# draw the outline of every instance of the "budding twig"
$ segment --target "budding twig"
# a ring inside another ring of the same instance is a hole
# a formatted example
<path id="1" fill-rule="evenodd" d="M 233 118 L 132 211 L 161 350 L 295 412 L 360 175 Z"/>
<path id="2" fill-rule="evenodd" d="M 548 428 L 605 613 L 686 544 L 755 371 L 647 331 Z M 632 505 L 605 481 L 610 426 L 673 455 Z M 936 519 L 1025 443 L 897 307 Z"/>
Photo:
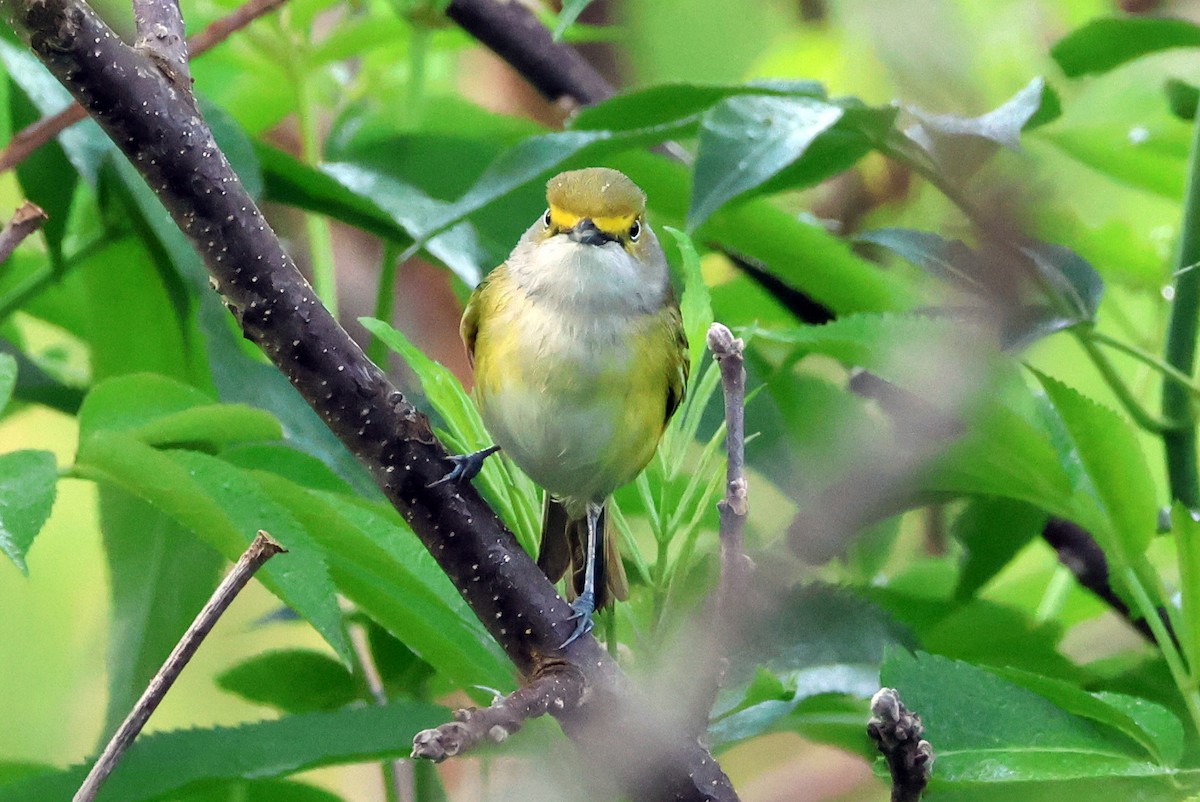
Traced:
<path id="1" fill-rule="evenodd" d="M 918 802 L 930 778 L 934 762 L 934 754 L 931 744 L 922 738 L 924 727 L 919 715 L 907 709 L 895 689 L 883 688 L 871 700 L 871 717 L 868 722 L 867 732 L 886 759 L 892 779 L 891 802 Z"/>
<path id="2" fill-rule="evenodd" d="M 73 798 L 73 802 L 89 802 L 95 798 L 100 788 L 157 707 L 217 621 L 258 569 L 272 557 L 286 550 L 266 532 L 260 530 L 257 536 L 216 590 L 167 658 L 129 714 L 108 743 Z"/>

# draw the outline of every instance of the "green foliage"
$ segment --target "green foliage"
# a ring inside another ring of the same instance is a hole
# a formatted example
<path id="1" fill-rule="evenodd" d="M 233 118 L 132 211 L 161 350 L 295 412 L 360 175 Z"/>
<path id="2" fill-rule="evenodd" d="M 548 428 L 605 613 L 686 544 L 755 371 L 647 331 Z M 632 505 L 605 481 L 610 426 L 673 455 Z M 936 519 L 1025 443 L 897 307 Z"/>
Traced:
<path id="1" fill-rule="evenodd" d="M 867 700 L 882 680 L 923 716 L 938 759 L 929 800 L 1175 799 L 1200 787 L 1200 527 L 1178 504 L 1168 534 L 1155 538 L 1167 488 L 1145 457 L 1190 430 L 1200 394 L 1191 366 L 1158 357 L 1169 304 L 1160 289 L 1191 271 L 1171 264 L 1189 180 L 1197 90 L 1187 71 L 1200 27 L 1179 18 L 1137 16 L 1088 20 L 1086 3 L 1041 3 L 1036 21 L 976 3 L 914 4 L 902 26 L 888 4 L 847 4 L 817 25 L 791 18 L 794 3 L 622 4 L 604 29 L 576 23 L 588 0 L 568 0 L 541 20 L 557 39 L 611 41 L 637 87 L 571 113 L 561 131 L 487 109 L 475 98 L 505 94 L 461 56 L 473 41 L 445 17 L 445 2 L 291 0 L 284 11 L 241 32 L 192 65 L 203 111 L 228 158 L 327 298 L 352 258 L 384 253 L 374 315 L 360 318 L 376 354 L 397 353 L 407 387 L 452 453 L 492 444 L 473 401 L 453 371 L 413 344 L 452 342 L 460 302 L 544 209 L 544 181 L 557 171 L 598 163 L 620 168 L 642 187 L 678 284 L 692 367 L 685 398 L 647 471 L 617 495 L 611 511 L 633 590 L 601 629 L 620 662 L 652 674 L 688 636 L 719 572 L 716 504 L 724 479 L 720 377 L 704 347 L 714 318 L 747 341 L 750 514 L 746 540 L 765 599 L 712 713 L 709 737 L 720 748 L 783 730 L 871 757 L 862 729 Z M 222 567 L 263 527 L 289 548 L 258 576 L 284 609 L 247 636 L 280 633 L 276 618 L 299 617 L 304 636 L 193 680 L 286 714 L 277 722 L 156 734 L 137 743 L 102 799 L 331 800 L 335 796 L 284 778 L 309 767 L 406 755 L 413 731 L 447 718 L 424 700 L 515 686 L 513 668 L 413 533 L 293 388 L 241 336 L 196 254 L 136 172 L 92 123 L 82 123 L 22 162 L 0 196 L 40 202 L 51 218 L 0 270 L 0 424 L 19 434 L 0 454 L 0 548 L 23 574 L 18 595 L 57 573 L 37 555 L 81 519 L 99 519 L 108 622 L 103 638 L 111 731 L 215 585 Z M 1037 536 L 1052 517 L 1082 525 L 1098 542 L 1114 594 L 1155 632 L 1149 647 L 1112 637 L 1098 658 L 1088 637 L 1107 605 L 1084 592 Z M 0 39 L 0 131 L 6 136 L 68 103 L 68 95 L 24 47 Z M 527 551 L 538 546 L 541 491 L 501 452 L 487 461 L 477 486 Z M 31 763 L 0 763 L 0 800 L 68 798 L 82 771 L 48 768 L 82 756 L 59 751 Z M 47 681 L 44 743 L 67 743 L 59 729 L 94 700 Z M 373 708 L 346 627 L 361 628 L 388 695 L 416 700 Z M 49 513 L 83 479 L 99 488 L 86 510 Z M 190 31 L 219 17 L 234 4 L 184 2 Z M 1182 411 L 1156 414 L 1164 385 L 1191 399 Z M 437 776 L 421 768 L 416 797 L 443 799 Z M 63 642 L 79 634 L 37 618 L 38 637 Z M 909 25 L 928 29 L 938 48 L 913 48 Z M 73 458 L 49 430 L 79 441 Z M 33 649 L 23 630 L 3 639 Z M 348 294 L 340 312 L 367 308 Z M 1046 48 L 1046 31 L 1072 31 Z"/>

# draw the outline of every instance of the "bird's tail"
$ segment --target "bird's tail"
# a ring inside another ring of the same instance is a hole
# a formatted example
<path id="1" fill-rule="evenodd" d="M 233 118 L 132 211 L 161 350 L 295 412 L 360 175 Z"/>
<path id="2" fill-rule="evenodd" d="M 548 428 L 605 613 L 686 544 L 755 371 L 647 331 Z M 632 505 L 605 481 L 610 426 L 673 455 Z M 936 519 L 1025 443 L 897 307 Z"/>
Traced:
<path id="1" fill-rule="evenodd" d="M 570 570 L 572 576 L 567 588 L 569 599 L 573 599 L 583 591 L 586 568 L 587 526 L 586 516 L 572 518 L 564 505 L 547 494 L 544 504 L 542 537 L 537 563 L 553 583 Z M 617 600 L 625 600 L 628 596 L 628 584 L 626 575 L 614 538 L 608 530 L 606 504 L 602 508 L 597 527 L 597 541 L 595 573 L 596 609 L 601 609 Z"/>

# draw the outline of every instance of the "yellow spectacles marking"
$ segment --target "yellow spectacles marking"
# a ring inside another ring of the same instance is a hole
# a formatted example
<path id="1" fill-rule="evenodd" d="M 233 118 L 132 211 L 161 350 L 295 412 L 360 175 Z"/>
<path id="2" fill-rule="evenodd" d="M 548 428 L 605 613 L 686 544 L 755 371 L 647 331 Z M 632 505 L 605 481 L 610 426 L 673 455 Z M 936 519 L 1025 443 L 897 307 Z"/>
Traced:
<path id="1" fill-rule="evenodd" d="M 637 214 L 630 215 L 591 217 L 593 224 L 601 231 L 611 236 L 626 236 Z M 550 210 L 551 222 L 553 226 L 564 230 L 574 228 L 584 217 L 551 205 Z"/>

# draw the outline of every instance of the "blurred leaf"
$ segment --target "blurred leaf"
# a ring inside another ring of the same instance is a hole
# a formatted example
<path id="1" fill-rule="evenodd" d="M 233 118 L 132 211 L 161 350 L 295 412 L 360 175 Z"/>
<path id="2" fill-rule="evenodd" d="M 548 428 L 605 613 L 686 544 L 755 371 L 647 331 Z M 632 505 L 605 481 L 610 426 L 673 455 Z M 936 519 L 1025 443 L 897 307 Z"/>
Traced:
<path id="1" fill-rule="evenodd" d="M 115 732 L 218 584 L 218 574 L 224 562 L 223 557 L 181 525 L 143 501 L 113 486 L 98 487 L 100 522 L 108 571 L 111 604 L 107 656 L 107 682 L 108 698 L 104 732 Z"/>
<path id="2" fill-rule="evenodd" d="M 1046 280 L 1057 290 L 1060 299 L 1066 303 L 1071 310 L 1073 317 L 1081 321 L 1094 321 L 1105 288 L 1103 281 L 1091 265 L 1071 249 L 1058 245 L 1043 243 L 1035 243 L 1020 250 L 1030 258 Z"/>
<path id="3" fill-rule="evenodd" d="M 16 358 L 0 351 L 0 414 L 4 411 L 11 399 L 17 382 L 18 374 Z"/>
<path id="4" fill-rule="evenodd" d="M 238 123 L 223 108 L 200 97 L 199 102 L 200 110 L 209 126 L 215 141 L 230 163 L 245 189 L 253 199 L 258 200 L 263 191 L 263 180 L 253 145 Z"/>
<path id="5" fill-rule="evenodd" d="M 786 85 L 757 82 L 731 85 L 678 83 L 659 84 L 644 88 L 624 91 L 604 101 L 579 109 L 569 121 L 569 127 L 576 130 L 602 130 L 619 131 L 668 125 L 680 125 L 698 123 L 704 112 L 717 103 L 727 98 L 742 95 L 787 95 L 806 96 L 820 100 L 826 99 L 825 89 L 819 83 L 796 81 Z"/>
<path id="6" fill-rule="evenodd" d="M 79 182 L 78 173 L 57 141 L 50 141 L 30 154 L 16 166 L 15 171 L 23 196 L 38 205 L 48 216 L 41 227 L 54 265 L 62 260 L 63 239 L 65 234 L 76 187 Z M 36 122 L 42 115 L 25 93 L 14 90 L 8 100 L 14 125 L 22 127 Z M 0 42 L 1 49 L 6 43 Z"/>
<path id="7" fill-rule="evenodd" d="M 1197 115 L 1197 107 L 1200 102 L 1200 87 L 1177 79 L 1167 79 L 1165 90 L 1171 112 L 1176 116 L 1185 121 L 1191 122 L 1195 120 Z"/>
<path id="8" fill-rule="evenodd" d="M 138 738 L 96 797 L 99 802 L 143 802 L 187 790 L 196 783 L 224 779 L 259 779 L 277 777 L 323 766 L 409 756 L 413 736 L 419 731 L 445 722 L 449 715 L 443 707 L 403 700 L 383 707 L 371 706 L 295 716 L 240 726 L 152 733 Z M 0 786 L 0 802 L 30 802 L 70 798 L 88 772 L 84 765 Z"/>
<path id="9" fill-rule="evenodd" d="M 25 556 L 33 540 L 48 518 L 55 499 L 58 475 L 55 455 L 46 451 L 23 450 L 0 455 L 0 548 L 23 574 L 28 574 Z"/>
<path id="10" fill-rule="evenodd" d="M 417 377 L 428 400 L 446 425 L 448 437 L 443 438 L 447 446 L 462 453 L 469 453 L 492 445 L 492 440 L 473 401 L 453 374 L 441 364 L 428 358 L 400 332 L 386 323 L 370 318 L 360 318 L 359 322 L 400 356 Z M 533 483 L 500 452 L 486 460 L 478 478 L 478 486 L 528 553 L 536 554 L 541 519 L 539 494 Z"/>
<path id="11" fill-rule="evenodd" d="M 1030 504 L 999 497 L 984 496 L 971 499 L 951 524 L 951 533 L 964 547 L 965 551 L 955 595 L 959 600 L 973 596 L 1009 563 L 1026 544 L 1039 534 L 1047 519 L 1047 514 Z"/>
<path id="12" fill-rule="evenodd" d="M 986 292 L 986 287 L 977 276 L 979 271 L 986 268 L 979 263 L 978 255 L 960 240 L 948 240 L 935 233 L 898 228 L 884 228 L 865 232 L 856 237 L 856 241 L 874 244 L 887 249 L 909 262 L 928 271 L 939 279 L 960 285 L 978 292 Z"/>
<path id="13" fill-rule="evenodd" d="M 688 214 L 688 227 L 692 230 L 726 202 L 760 185 L 800 158 L 813 141 L 842 117 L 843 108 L 808 97 L 735 96 L 722 101 L 705 114 L 699 136 L 691 205 Z"/>
<path id="14" fill-rule="evenodd" d="M 239 780 L 200 782 L 191 787 L 185 792 L 172 794 L 169 802 L 343 802 L 342 798 L 325 790 L 303 783 L 272 780 Z"/>
<path id="15" fill-rule="evenodd" d="M 931 114 L 916 108 L 908 109 L 918 122 L 905 130 L 905 134 L 930 154 L 941 170 L 960 182 L 976 172 L 1000 147 L 1020 150 L 1020 133 L 1033 122 L 1043 124 L 1058 116 L 1060 108 L 1057 98 L 1047 87 L 1043 78 L 1037 77 L 998 108 L 981 116 L 970 118 L 952 115 Z"/>
<path id="16" fill-rule="evenodd" d="M 556 41 L 560 40 L 567 29 L 571 27 L 579 16 L 593 0 L 564 0 L 553 34 L 553 39 Z"/>
<path id="17" fill-rule="evenodd" d="M 1126 567 L 1138 560 L 1149 545 L 1157 526 L 1156 488 L 1150 476 L 1135 433 L 1121 417 L 1052 377 L 1036 373 L 1064 428 L 1068 442 L 1055 444 L 1063 450 L 1061 459 L 1076 462 L 1084 469 L 1076 488 L 1082 507 L 1075 521 L 1089 530 L 1098 541 L 1109 558 Z M 1104 520 L 1085 520 L 1093 505 Z"/>
<path id="18" fill-rule="evenodd" d="M 1064 37 L 1051 47 L 1050 54 L 1069 78 L 1088 74 L 1106 72 L 1124 63 L 1148 54 L 1171 48 L 1200 46 L 1200 26 L 1187 20 L 1165 17 L 1132 16 L 1120 18 L 1105 18 L 1093 20 Z"/>
<path id="19" fill-rule="evenodd" d="M 389 696 L 406 696 L 416 698 L 424 698 L 427 692 L 426 687 L 429 681 L 436 676 L 436 670 L 375 621 L 366 620 L 369 647 L 385 689 Z"/>
<path id="20" fill-rule="evenodd" d="M 318 652 L 300 649 L 264 652 L 225 670 L 215 678 L 218 686 L 249 701 L 273 707 L 285 713 L 296 714 L 335 710 L 362 698 L 366 692 L 359 680 L 338 661 Z"/>

